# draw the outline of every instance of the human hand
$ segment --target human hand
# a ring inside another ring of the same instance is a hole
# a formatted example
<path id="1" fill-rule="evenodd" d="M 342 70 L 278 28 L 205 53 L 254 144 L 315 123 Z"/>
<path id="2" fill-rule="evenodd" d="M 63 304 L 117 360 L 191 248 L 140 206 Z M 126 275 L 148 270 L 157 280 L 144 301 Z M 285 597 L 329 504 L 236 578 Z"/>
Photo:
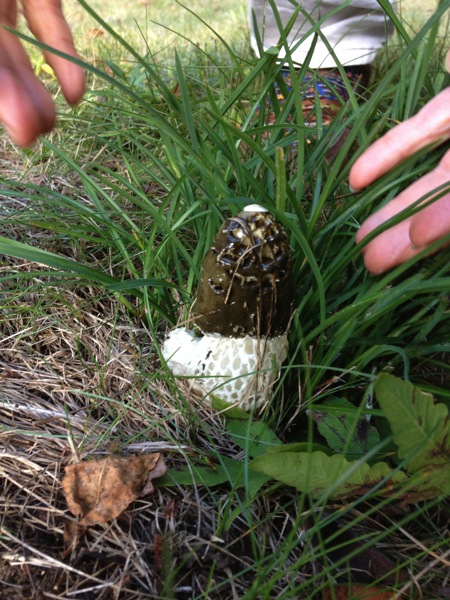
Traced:
<path id="1" fill-rule="evenodd" d="M 18 38 L 4 28 L 4 25 L 15 29 L 18 11 L 17 0 L 0 0 L 0 119 L 13 141 L 22 146 L 29 145 L 40 135 L 49 131 L 54 127 L 56 118 L 55 107 L 51 96 L 44 86 L 35 75 L 28 56 Z M 62 13 L 61 0 L 22 0 L 23 11 L 30 30 L 38 40 L 71 56 L 77 56 L 69 27 Z M 45 59 L 53 69 L 61 85 L 62 91 L 69 104 L 74 104 L 81 99 L 84 90 L 85 80 L 84 70 L 79 66 L 49 52 L 45 52 Z"/>
<path id="2" fill-rule="evenodd" d="M 450 87 L 441 92 L 426 105 L 414 116 L 395 127 L 369 147 L 357 160 L 351 169 L 349 183 L 354 190 L 360 190 L 419 150 L 432 144 L 440 143 L 450 138 Z M 383 232 L 366 245 L 363 251 L 365 265 L 370 272 L 378 274 L 405 262 L 450 232 L 450 192 L 441 197 L 410 217 Z M 358 243 L 377 227 L 440 186 L 450 183 L 450 150 L 443 157 L 437 167 L 404 190 L 395 198 L 371 216 L 363 223 L 356 236 Z M 450 52 L 446 60 L 447 70 L 450 65 Z"/>

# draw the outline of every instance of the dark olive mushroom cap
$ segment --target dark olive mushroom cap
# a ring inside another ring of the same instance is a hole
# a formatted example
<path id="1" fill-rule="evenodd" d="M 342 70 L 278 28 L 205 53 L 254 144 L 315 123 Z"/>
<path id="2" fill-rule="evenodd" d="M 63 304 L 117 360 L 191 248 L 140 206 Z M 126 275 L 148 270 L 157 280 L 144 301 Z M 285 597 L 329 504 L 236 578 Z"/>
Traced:
<path id="1" fill-rule="evenodd" d="M 257 205 L 250 205 L 242 212 L 226 221 L 217 235 L 211 248 L 205 256 L 193 315 L 195 324 L 205 333 L 217 333 L 225 336 L 236 337 L 251 336 L 274 337 L 285 333 L 292 313 L 293 287 L 291 274 L 292 266 L 291 250 L 287 236 L 282 227 L 269 212 Z"/>

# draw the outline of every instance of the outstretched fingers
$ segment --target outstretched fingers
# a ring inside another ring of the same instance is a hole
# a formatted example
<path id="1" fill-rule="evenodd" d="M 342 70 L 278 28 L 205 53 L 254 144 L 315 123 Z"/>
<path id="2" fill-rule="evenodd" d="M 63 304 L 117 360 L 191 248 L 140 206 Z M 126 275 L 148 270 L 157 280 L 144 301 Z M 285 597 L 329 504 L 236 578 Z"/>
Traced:
<path id="1" fill-rule="evenodd" d="M 446 88 L 435 97 L 414 116 L 393 128 L 386 134 L 371 145 L 356 161 L 352 167 L 349 179 L 350 186 L 356 190 L 362 189 L 415 153 L 426 146 L 444 141 L 450 137 L 450 88 Z"/>
<path id="2" fill-rule="evenodd" d="M 20 145 L 25 146 L 33 142 L 38 136 L 51 130 L 55 122 L 55 111 L 52 99 L 43 85 L 35 76 L 27 55 L 17 38 L 1 26 L 6 20 L 1 21 L 2 16 L 0 11 L 0 118 L 13 141 Z"/>
<path id="3" fill-rule="evenodd" d="M 30 145 L 39 135 L 49 132 L 54 126 L 56 117 L 53 99 L 44 86 L 35 75 L 29 59 L 18 37 L 8 31 L 6 27 L 15 29 L 17 17 L 17 0 L 0 0 L 0 119 L 13 141 L 22 146 Z M 31 30 L 41 42 L 71 56 L 77 56 L 70 30 L 62 14 L 60 0 L 23 0 L 24 12 Z M 71 103 L 76 103 L 83 95 L 85 83 L 85 72 L 80 66 L 56 55 L 48 51 L 45 58 L 53 68 L 60 83 L 65 97 Z"/>
<path id="4" fill-rule="evenodd" d="M 73 57 L 77 57 L 77 54 L 70 29 L 63 15 L 60 0 L 23 0 L 23 8 L 30 30 L 36 37 L 40 41 L 47 45 Z M 45 52 L 45 58 L 53 69 L 60 83 L 64 95 L 69 103 L 74 104 L 80 100 L 84 92 L 85 80 L 85 73 L 82 67 L 50 52 Z"/>
<path id="5" fill-rule="evenodd" d="M 435 170 L 436 176 L 434 182 L 436 186 L 439 185 L 439 181 L 449 189 L 448 194 L 446 189 L 443 189 L 444 194 L 435 202 L 429 205 L 414 218 L 411 225 L 410 235 L 413 243 L 419 247 L 427 246 L 450 233 L 450 152 L 448 150 L 441 160 L 438 166 Z"/>
<path id="6" fill-rule="evenodd" d="M 438 197 L 442 192 L 437 191 L 435 195 L 439 198 L 410 217 L 386 230 L 370 242 L 363 250 L 365 265 L 370 272 L 377 274 L 392 268 L 406 261 L 425 249 L 431 244 L 450 232 L 450 192 Z M 376 228 L 416 202 L 422 197 L 431 194 L 441 186 L 450 185 L 450 152 L 448 152 L 441 161 L 438 167 L 415 182 L 364 222 L 357 234 L 356 241 L 360 242 Z"/>

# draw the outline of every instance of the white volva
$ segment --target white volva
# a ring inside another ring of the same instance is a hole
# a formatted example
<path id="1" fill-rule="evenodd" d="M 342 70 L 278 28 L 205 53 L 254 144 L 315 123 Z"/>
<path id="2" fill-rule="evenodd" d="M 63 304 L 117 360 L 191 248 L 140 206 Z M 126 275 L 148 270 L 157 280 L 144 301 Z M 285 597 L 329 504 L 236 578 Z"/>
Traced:
<path id="1" fill-rule="evenodd" d="M 193 388 L 205 397 L 205 401 L 211 401 L 211 396 L 215 396 L 231 404 L 235 404 L 244 410 L 259 409 L 270 399 L 272 387 L 279 377 L 279 371 L 287 353 L 287 334 L 271 338 L 259 339 L 253 336 L 247 336 L 239 338 L 226 337 L 219 334 L 208 334 L 198 337 L 193 331 L 181 327 L 171 331 L 163 346 L 162 352 L 168 366 L 174 375 L 190 377 Z"/>

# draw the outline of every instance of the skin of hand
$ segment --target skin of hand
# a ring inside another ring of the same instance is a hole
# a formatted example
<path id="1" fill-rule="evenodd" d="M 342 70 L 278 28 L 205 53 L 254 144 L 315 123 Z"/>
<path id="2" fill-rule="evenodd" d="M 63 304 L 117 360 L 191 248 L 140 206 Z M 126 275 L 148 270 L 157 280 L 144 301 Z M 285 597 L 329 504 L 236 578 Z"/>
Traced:
<path id="1" fill-rule="evenodd" d="M 49 131 L 54 127 L 56 116 L 54 103 L 52 97 L 34 73 L 31 63 L 19 39 L 13 34 L 6 30 L 4 26 L 15 29 L 19 8 L 16 0 L 0 0 L 0 119 L 12 140 L 20 146 L 26 146 L 35 141 L 38 136 Z M 70 29 L 63 15 L 60 0 L 22 0 L 22 8 L 30 30 L 39 41 L 71 56 L 77 57 Z M 49 52 L 45 52 L 45 59 L 53 69 L 60 83 L 63 94 L 70 104 L 74 104 L 80 100 L 83 94 L 85 85 L 85 72 L 81 67 Z"/>
<path id="2" fill-rule="evenodd" d="M 417 114 L 395 127 L 371 145 L 356 161 L 351 169 L 349 181 L 350 185 L 355 191 L 360 190 L 373 182 L 382 175 L 422 148 L 450 139 L 450 88 L 446 88 L 422 108 Z M 363 250 L 365 266 L 372 274 L 379 274 L 407 261 L 450 232 L 450 193 L 444 195 L 417 213 L 383 232 L 366 245 Z M 355 238 L 358 243 L 377 227 L 444 183 L 450 183 L 450 151 L 446 152 L 436 168 L 419 179 L 371 216 L 361 226 Z M 446 68 L 450 71 L 450 51 L 446 61 Z"/>

